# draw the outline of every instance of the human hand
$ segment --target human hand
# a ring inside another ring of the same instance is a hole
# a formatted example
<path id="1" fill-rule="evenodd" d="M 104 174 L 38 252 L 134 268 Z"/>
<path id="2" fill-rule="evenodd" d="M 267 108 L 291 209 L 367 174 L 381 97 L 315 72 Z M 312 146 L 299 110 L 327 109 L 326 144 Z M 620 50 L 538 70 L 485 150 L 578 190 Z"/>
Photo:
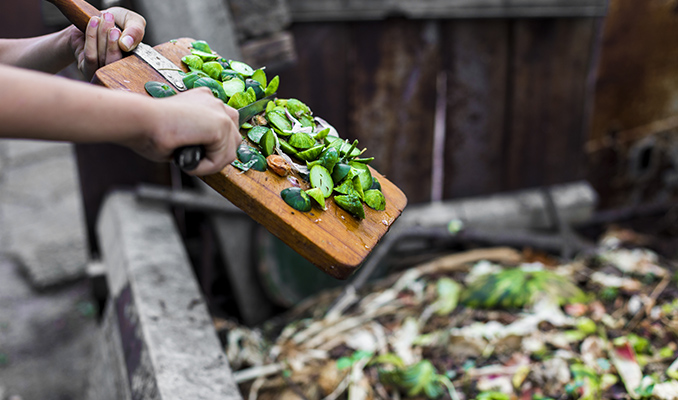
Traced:
<path id="1" fill-rule="evenodd" d="M 215 98 L 209 89 L 200 87 L 163 99 L 148 99 L 153 102 L 153 112 L 146 118 L 151 125 L 146 134 L 129 143 L 122 143 L 148 159 L 156 161 L 166 161 L 172 159 L 174 151 L 180 147 L 192 145 L 204 145 L 206 152 L 205 156 L 196 169 L 186 172 L 192 175 L 202 176 L 219 172 L 236 158 L 236 150 L 242 139 L 239 129 L 237 110 L 224 104 L 221 100 Z"/>
<path id="2" fill-rule="evenodd" d="M 71 41 L 71 47 L 74 52 L 78 67 L 85 77 L 90 80 L 98 68 L 116 61 L 122 58 L 122 51 L 132 51 L 141 41 L 145 32 L 146 21 L 142 16 L 132 11 L 119 7 L 114 7 L 104 10 L 100 16 L 91 18 L 84 34 L 72 26 Z M 122 31 L 117 27 L 121 27 Z"/>

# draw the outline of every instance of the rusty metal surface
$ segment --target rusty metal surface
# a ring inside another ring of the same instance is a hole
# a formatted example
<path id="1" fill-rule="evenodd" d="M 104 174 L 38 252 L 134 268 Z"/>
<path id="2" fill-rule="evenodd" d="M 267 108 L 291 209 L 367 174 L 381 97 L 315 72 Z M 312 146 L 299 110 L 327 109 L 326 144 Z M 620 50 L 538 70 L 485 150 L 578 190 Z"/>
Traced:
<path id="1" fill-rule="evenodd" d="M 594 109 L 588 146 L 589 178 L 601 194 L 604 207 L 609 207 L 657 201 L 659 196 L 666 197 L 671 191 L 670 183 L 664 179 L 675 171 L 670 137 L 674 137 L 670 123 L 678 114 L 678 37 L 672 33 L 678 31 L 678 0 L 651 0 L 639 2 L 631 0 L 612 0 L 602 36 L 594 97 Z M 638 159 L 635 155 L 645 146 L 644 140 L 655 140 L 654 150 L 645 152 L 646 159 L 642 162 L 647 170 L 640 180 L 637 170 Z"/>
<path id="2" fill-rule="evenodd" d="M 678 113 L 678 37 L 674 34 L 678 29 L 678 0 L 648 0 L 644 1 L 624 0 L 612 0 L 603 33 L 600 52 L 600 60 L 597 75 L 593 121 L 590 139 L 595 140 L 607 136 L 610 132 L 634 128 Z"/>

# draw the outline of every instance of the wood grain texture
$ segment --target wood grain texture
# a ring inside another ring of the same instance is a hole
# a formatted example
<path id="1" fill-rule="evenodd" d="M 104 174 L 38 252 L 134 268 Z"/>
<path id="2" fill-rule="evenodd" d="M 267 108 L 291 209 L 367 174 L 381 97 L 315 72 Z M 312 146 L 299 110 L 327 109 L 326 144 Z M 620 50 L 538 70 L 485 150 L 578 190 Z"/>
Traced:
<path id="1" fill-rule="evenodd" d="M 535 19 L 518 21 L 512 27 L 513 41 L 510 70 L 511 90 L 507 104 L 506 147 L 508 159 L 504 177 L 507 190 L 553 184 L 585 178 L 584 144 L 586 140 L 588 81 L 591 65 L 592 48 L 597 32 L 597 21 L 593 19 Z"/>
<path id="2" fill-rule="evenodd" d="M 444 198 L 485 195 L 490 190 L 498 191 L 503 188 L 502 171 L 506 159 L 505 142 L 506 107 L 509 88 L 509 74 L 508 69 L 510 48 L 509 33 L 511 21 L 503 20 L 447 21 L 442 24 L 441 47 L 448 50 L 443 53 L 442 67 L 447 76 L 447 116 L 444 161 Z"/>
<path id="3" fill-rule="evenodd" d="M 218 174 L 202 177 L 205 182 L 241 209 L 300 254 L 327 273 L 339 279 L 346 279 L 356 270 L 399 216 L 407 203 L 407 199 L 401 190 L 372 168 L 371 173 L 380 181 L 386 200 L 386 211 L 377 211 L 365 207 L 366 219 L 358 220 L 334 204 L 332 200 L 328 198 L 326 211 L 315 208 L 310 213 L 301 213 L 288 206 L 280 197 L 281 190 L 292 185 L 288 179 L 277 176 L 272 171 L 260 172 L 252 170 L 245 173 L 229 165 Z M 162 81 L 162 77 L 136 56 L 131 56 L 101 69 L 95 75 L 96 82 L 109 88 L 145 94 L 144 85 L 149 80 Z M 173 43 L 166 43 L 155 47 L 178 66 L 182 56 L 190 53 L 190 39 L 181 39 Z"/>

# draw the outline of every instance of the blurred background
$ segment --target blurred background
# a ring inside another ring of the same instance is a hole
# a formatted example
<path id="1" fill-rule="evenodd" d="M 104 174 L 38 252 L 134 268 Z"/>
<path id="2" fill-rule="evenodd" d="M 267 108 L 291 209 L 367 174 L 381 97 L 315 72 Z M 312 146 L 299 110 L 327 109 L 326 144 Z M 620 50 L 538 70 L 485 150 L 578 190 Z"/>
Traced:
<path id="1" fill-rule="evenodd" d="M 426 211 L 428 205 L 582 182 L 596 194 L 587 204 L 599 215 L 660 216 L 651 223 L 653 234 L 674 237 L 678 234 L 678 213 L 674 206 L 678 184 L 678 5 L 678 0 L 537 0 L 487 1 L 191 0 L 90 1 L 100 9 L 118 5 L 138 11 L 148 20 L 146 43 L 154 45 L 182 37 L 206 40 L 219 55 L 265 68 L 269 77 L 280 75 L 279 97 L 301 99 L 349 140 L 357 139 L 375 159 L 371 165 L 404 191 L 411 207 Z M 0 279 L 0 397 L 14 395 L 44 399 L 80 399 L 86 384 L 87 358 L 95 346 L 93 338 L 107 294 L 96 287 L 103 275 L 96 226 L 104 198 L 115 189 L 161 188 L 168 204 L 171 190 L 205 194 L 201 184 L 168 165 L 149 163 L 121 147 L 76 144 L 0 141 L 0 269 L 5 277 Z M 346 285 L 325 275 L 247 219 L 176 206 L 172 212 L 212 314 L 254 326 L 321 290 Z M 0 6 L 0 38 L 35 36 L 61 29 L 68 24 L 56 8 L 47 2 L 3 0 Z M 430 244 L 410 251 L 412 257 L 442 251 Z M 76 68 L 61 72 L 69 79 L 80 79 Z M 35 331 L 54 331 L 46 339 Z M 234 236 L 246 237 L 247 243 L 234 242 Z"/>

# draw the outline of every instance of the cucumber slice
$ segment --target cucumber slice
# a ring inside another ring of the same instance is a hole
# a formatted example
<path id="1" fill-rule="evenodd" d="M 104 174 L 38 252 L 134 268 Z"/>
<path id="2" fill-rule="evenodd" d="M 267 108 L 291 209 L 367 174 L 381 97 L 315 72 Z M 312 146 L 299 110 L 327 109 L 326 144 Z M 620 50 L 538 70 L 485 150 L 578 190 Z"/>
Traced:
<path id="1" fill-rule="evenodd" d="M 331 195 L 334 188 L 334 184 L 330 174 L 328 170 L 324 167 L 320 165 L 316 165 L 311 168 L 310 173 L 310 180 L 312 187 L 319 188 L 322 192 L 325 199 Z"/>
<path id="2" fill-rule="evenodd" d="M 229 61 L 230 68 L 246 77 L 249 77 L 253 75 L 254 71 L 254 69 L 247 64 L 243 62 L 232 60 Z"/>
<path id="3" fill-rule="evenodd" d="M 281 191 L 281 196 L 284 201 L 293 208 L 298 211 L 307 212 L 311 210 L 311 202 L 309 197 L 307 193 L 297 187 L 289 187 Z"/>
<path id="4" fill-rule="evenodd" d="M 245 83 L 241 80 L 237 78 L 231 78 L 223 82 L 223 87 L 225 92 L 227 96 L 231 97 L 235 95 L 235 93 L 241 92 L 245 92 Z"/>
<path id="5" fill-rule="evenodd" d="M 323 209 L 325 209 L 325 198 L 320 188 L 311 188 L 306 191 L 306 194 L 318 203 L 319 206 Z"/>

